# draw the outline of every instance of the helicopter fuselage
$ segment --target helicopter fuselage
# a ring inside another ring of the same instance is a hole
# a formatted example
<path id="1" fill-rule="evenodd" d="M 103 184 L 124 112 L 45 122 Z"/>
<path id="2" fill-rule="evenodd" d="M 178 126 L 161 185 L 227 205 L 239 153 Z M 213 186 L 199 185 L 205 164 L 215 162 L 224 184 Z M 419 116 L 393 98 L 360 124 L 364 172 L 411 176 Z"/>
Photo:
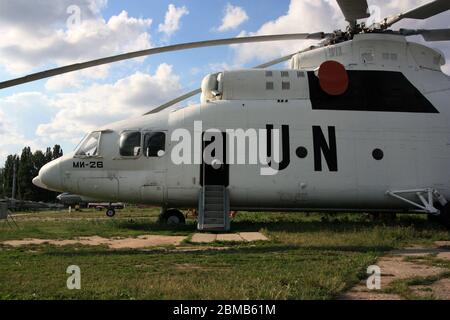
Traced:
<path id="1" fill-rule="evenodd" d="M 412 205 L 389 195 L 388 191 L 427 189 L 437 190 L 445 199 L 450 199 L 450 128 L 449 124 L 450 78 L 440 70 L 444 58 L 441 53 L 418 44 L 408 42 L 399 35 L 361 34 L 350 41 L 295 55 L 288 70 L 248 70 L 224 72 L 204 80 L 202 103 L 171 112 L 141 117 L 105 126 L 97 131 L 95 154 L 72 153 L 45 166 L 35 182 L 46 188 L 114 202 L 142 203 L 181 208 L 197 207 L 200 191 L 205 184 L 222 185 L 228 189 L 231 210 L 390 210 L 415 209 Z M 344 65 L 349 77 L 349 88 L 343 95 L 329 96 L 321 89 L 316 70 L 324 62 L 334 60 Z M 215 166 L 205 162 L 202 156 L 205 148 L 204 134 L 208 131 L 220 132 L 225 141 L 224 153 L 235 158 Z M 121 154 L 121 143 L 134 134 L 136 141 L 129 153 Z M 151 151 L 151 141 L 162 141 L 161 152 Z M 279 150 L 274 150 L 275 143 L 268 143 L 271 137 L 278 138 Z M 412 199 L 417 196 L 413 193 L 406 198 Z M 264 168 L 274 169 L 265 173 Z M 278 160 L 274 155 L 278 151 Z"/>

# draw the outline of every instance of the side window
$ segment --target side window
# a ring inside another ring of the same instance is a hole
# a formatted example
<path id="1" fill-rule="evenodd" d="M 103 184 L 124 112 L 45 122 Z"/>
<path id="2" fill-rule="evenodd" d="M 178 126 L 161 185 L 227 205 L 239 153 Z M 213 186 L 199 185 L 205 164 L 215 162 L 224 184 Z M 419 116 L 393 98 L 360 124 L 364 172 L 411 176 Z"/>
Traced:
<path id="1" fill-rule="evenodd" d="M 151 133 L 146 133 L 144 137 L 144 148 L 145 156 L 148 157 L 160 157 L 164 155 L 165 150 L 166 134 L 163 132 L 149 132 Z"/>
<path id="2" fill-rule="evenodd" d="M 101 134 L 100 132 L 94 132 L 90 134 L 81 142 L 81 143 L 79 147 L 76 152 L 76 156 L 87 157 L 95 157 L 99 155 L 99 145 Z"/>
<path id="3" fill-rule="evenodd" d="M 141 133 L 136 131 L 128 131 L 121 134 L 119 146 L 120 146 L 120 155 L 124 157 L 138 157 L 141 153 Z"/>

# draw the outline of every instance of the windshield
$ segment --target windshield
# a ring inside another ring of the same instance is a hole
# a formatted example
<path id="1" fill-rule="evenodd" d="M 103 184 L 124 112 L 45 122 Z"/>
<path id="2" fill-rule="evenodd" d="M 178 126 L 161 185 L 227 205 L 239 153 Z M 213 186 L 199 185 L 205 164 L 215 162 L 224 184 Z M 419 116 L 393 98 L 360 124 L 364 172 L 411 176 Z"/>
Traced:
<path id="1" fill-rule="evenodd" d="M 79 156 L 94 157 L 99 155 L 99 144 L 101 133 L 99 132 L 94 132 L 90 134 L 81 142 L 80 146 L 76 152 L 76 156 Z"/>

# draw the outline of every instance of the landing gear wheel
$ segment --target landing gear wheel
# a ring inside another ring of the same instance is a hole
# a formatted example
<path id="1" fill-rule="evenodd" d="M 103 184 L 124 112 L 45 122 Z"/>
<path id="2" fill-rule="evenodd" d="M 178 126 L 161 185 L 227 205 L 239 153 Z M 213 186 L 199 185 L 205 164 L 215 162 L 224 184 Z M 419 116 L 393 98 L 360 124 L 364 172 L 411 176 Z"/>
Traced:
<path id="1" fill-rule="evenodd" d="M 178 210 L 174 209 L 170 209 L 161 214 L 160 218 L 160 222 L 167 225 L 183 225 L 186 223 L 184 215 Z"/>
<path id="2" fill-rule="evenodd" d="M 439 215 L 435 215 L 429 214 L 428 216 L 428 220 L 432 222 L 438 223 L 445 226 L 448 229 L 450 229 L 450 202 L 443 206 L 439 204 L 435 205 L 436 208 L 440 210 L 440 214 Z"/>
<path id="3" fill-rule="evenodd" d="M 106 215 L 111 218 L 115 216 L 116 213 L 114 208 L 108 208 L 106 212 Z"/>

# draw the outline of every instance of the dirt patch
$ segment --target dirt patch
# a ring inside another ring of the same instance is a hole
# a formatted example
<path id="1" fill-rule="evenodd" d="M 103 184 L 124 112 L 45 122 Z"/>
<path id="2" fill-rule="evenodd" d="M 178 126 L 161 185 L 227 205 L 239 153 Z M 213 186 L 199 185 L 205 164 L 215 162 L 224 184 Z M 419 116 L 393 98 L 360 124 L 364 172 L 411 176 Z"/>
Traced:
<path id="1" fill-rule="evenodd" d="M 450 241 L 437 241 L 436 243 L 435 241 L 436 246 L 437 246 L 441 249 L 450 249 Z"/>
<path id="2" fill-rule="evenodd" d="M 446 268 L 434 266 L 423 263 L 419 260 L 415 261 L 407 258 L 419 258 L 435 256 L 440 259 L 446 260 L 450 260 L 450 241 L 441 241 L 430 247 L 416 246 L 406 248 L 392 251 L 386 256 L 380 258 L 376 265 L 380 267 L 381 271 L 381 290 L 368 290 L 365 279 L 346 293 L 341 296 L 340 299 L 347 300 L 397 300 L 402 298 L 398 295 L 394 294 L 388 294 L 382 291 L 388 289 L 393 281 L 438 276 L 450 270 Z M 412 286 L 409 287 L 413 294 L 423 298 L 431 297 L 439 299 L 450 299 L 450 279 L 443 279 L 428 285 Z"/>
<path id="3" fill-rule="evenodd" d="M 121 249 L 128 248 L 135 249 L 159 246 L 180 245 L 182 241 L 187 238 L 183 236 L 171 236 L 149 235 L 145 235 L 135 238 L 104 238 L 96 236 L 88 237 L 82 237 L 72 240 L 59 240 L 37 239 L 32 239 L 16 240 L 3 242 L 4 245 L 15 247 L 19 247 L 31 245 L 39 245 L 46 244 L 58 246 L 78 245 L 97 246 L 105 245 L 112 249 Z"/>
<path id="4" fill-rule="evenodd" d="M 438 275 L 448 270 L 443 268 L 412 262 L 404 261 L 404 256 L 394 256 L 392 257 L 382 257 L 377 264 L 381 270 L 381 283 L 382 289 L 388 287 L 393 281 L 397 280 L 401 280 L 414 278 L 419 277 L 429 277 Z"/>
<path id="5" fill-rule="evenodd" d="M 227 242 L 241 242 L 245 240 L 238 234 L 218 234 L 216 240 L 216 241 Z"/>
<path id="6" fill-rule="evenodd" d="M 437 258 L 439 259 L 446 260 L 450 260 L 450 251 L 448 252 L 441 252 L 437 254 Z"/>
<path id="7" fill-rule="evenodd" d="M 263 234 L 259 232 L 241 232 L 239 235 L 246 241 L 250 242 L 257 241 L 268 241 L 269 239 Z"/>
<path id="8" fill-rule="evenodd" d="M 192 236 L 191 243 L 210 243 L 218 241 L 223 242 L 245 242 L 266 241 L 270 240 L 266 236 L 261 233 L 257 232 L 249 232 L 245 233 L 239 233 L 231 234 L 233 233 L 225 234 L 217 234 L 201 233 L 197 233 Z"/>
<path id="9" fill-rule="evenodd" d="M 398 295 L 394 294 L 379 293 L 371 291 L 366 291 L 368 290 L 364 287 L 361 291 L 353 289 L 352 290 L 351 292 L 345 294 L 340 297 L 340 300 L 402 300 L 402 297 Z"/>
<path id="10" fill-rule="evenodd" d="M 107 246 L 111 249 L 140 249 L 163 246 L 179 246 L 187 237 L 183 236 L 141 235 L 135 238 L 105 238 L 97 236 L 85 237 L 81 237 L 71 240 L 32 239 L 14 240 L 3 242 L 3 245 L 14 247 L 20 247 L 34 245 L 41 245 L 45 244 L 57 246 L 82 245 L 91 246 Z M 248 242 L 268 240 L 262 233 L 228 234 L 209 234 L 197 233 L 192 236 L 191 243 L 204 244 L 212 243 L 216 241 L 223 241 Z M 189 252 L 211 250 L 226 250 L 230 248 L 226 247 L 208 247 L 204 246 L 191 248 L 183 246 L 175 249 L 178 251 L 184 251 Z"/>
<path id="11" fill-rule="evenodd" d="M 216 241 L 217 235 L 215 234 L 207 234 L 197 233 L 193 235 L 191 241 L 193 243 L 210 243 Z"/>
<path id="12" fill-rule="evenodd" d="M 112 243 L 108 244 L 110 248 L 114 249 L 129 248 L 142 248 L 154 246 L 180 245 L 182 241 L 187 238 L 184 236 L 168 236 L 150 235 L 145 236 L 139 236 L 137 239 L 131 238 L 117 240 L 113 240 Z"/>
<path id="13" fill-rule="evenodd" d="M 415 295 L 419 296 L 424 298 L 429 297 L 441 300 L 450 300 L 450 278 L 445 278 L 427 286 L 412 286 L 411 288 Z"/>

